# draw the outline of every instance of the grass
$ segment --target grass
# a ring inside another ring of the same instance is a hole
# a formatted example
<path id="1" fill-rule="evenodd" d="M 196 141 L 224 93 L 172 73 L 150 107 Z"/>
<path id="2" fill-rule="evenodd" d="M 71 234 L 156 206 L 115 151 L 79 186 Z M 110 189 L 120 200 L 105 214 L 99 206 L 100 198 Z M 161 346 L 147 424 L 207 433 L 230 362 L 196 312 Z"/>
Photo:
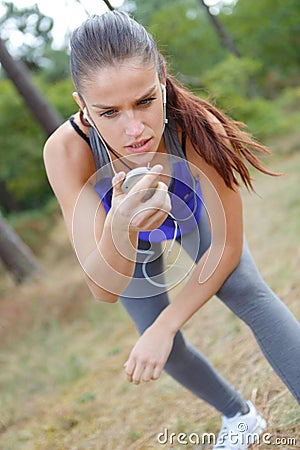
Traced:
<path id="1" fill-rule="evenodd" d="M 220 416 L 210 407 L 179 386 L 164 373 L 158 382 L 136 387 L 126 382 L 122 366 L 137 338 L 135 328 L 119 304 L 112 305 L 99 303 L 91 298 L 67 239 L 63 223 L 59 217 L 39 253 L 47 272 L 47 278 L 15 287 L 7 274 L 1 272 L 0 331 L 0 412 L 0 450 L 125 450 L 202 448 L 195 444 L 159 444 L 157 435 L 167 429 L 176 434 L 183 432 L 195 439 L 195 432 L 199 437 L 204 433 L 217 433 L 220 426 Z M 248 398 L 252 399 L 267 419 L 270 441 L 252 447 L 262 449 L 276 448 L 293 450 L 300 447 L 300 429 L 299 406 L 263 358 L 252 335 L 244 324 L 214 298 L 198 312 L 185 326 L 185 335 L 205 353 L 227 379 Z M 256 190 L 259 195 L 243 193 L 245 208 L 245 224 L 249 242 L 259 268 L 267 281 L 300 320 L 299 298 L 300 294 L 299 267 L 300 259 L 299 231 L 300 227 L 300 199 L 298 191 L 300 167 L 300 154 L 271 157 L 272 169 L 287 172 L 284 177 L 273 179 L 256 173 Z"/>

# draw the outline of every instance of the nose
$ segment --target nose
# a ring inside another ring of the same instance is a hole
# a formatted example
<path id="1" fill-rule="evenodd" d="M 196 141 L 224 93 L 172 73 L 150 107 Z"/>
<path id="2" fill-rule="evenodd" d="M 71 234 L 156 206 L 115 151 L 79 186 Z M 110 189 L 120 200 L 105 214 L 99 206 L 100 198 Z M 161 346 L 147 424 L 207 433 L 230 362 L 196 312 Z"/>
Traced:
<path id="1" fill-rule="evenodd" d="M 137 117 L 132 114 L 131 113 L 127 119 L 125 127 L 125 132 L 127 136 L 135 138 L 140 137 L 144 130 L 144 124 Z"/>

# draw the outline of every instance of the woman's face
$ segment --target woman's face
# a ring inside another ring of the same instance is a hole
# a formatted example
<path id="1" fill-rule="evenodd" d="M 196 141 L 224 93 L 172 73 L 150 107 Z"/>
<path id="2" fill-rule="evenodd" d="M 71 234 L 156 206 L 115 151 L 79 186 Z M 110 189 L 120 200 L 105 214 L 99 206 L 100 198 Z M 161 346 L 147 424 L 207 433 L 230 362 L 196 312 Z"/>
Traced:
<path id="1" fill-rule="evenodd" d="M 82 93 L 89 115 L 107 144 L 121 157 L 125 157 L 135 165 L 144 165 L 151 161 L 154 152 L 162 151 L 163 143 L 162 137 L 163 125 L 163 108 L 161 84 L 154 66 L 150 65 L 143 65 L 135 60 L 127 60 L 122 63 L 117 64 L 98 71 L 93 78 L 92 82 L 85 87 Z"/>

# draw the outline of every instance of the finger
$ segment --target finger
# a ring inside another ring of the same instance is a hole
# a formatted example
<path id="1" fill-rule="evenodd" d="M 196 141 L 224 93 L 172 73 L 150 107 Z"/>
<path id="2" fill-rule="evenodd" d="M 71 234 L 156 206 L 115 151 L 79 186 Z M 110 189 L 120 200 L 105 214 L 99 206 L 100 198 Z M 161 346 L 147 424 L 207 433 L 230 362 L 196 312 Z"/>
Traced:
<path id="1" fill-rule="evenodd" d="M 134 371 L 132 375 L 132 382 L 137 385 L 140 384 L 145 367 L 143 364 L 141 364 L 137 363 L 135 367 Z"/>
<path id="2" fill-rule="evenodd" d="M 154 369 L 153 374 L 151 379 L 154 380 L 160 379 L 159 378 L 161 374 L 162 370 L 162 368 L 160 366 L 156 366 Z"/>
<path id="3" fill-rule="evenodd" d="M 141 231 L 150 231 L 155 228 L 156 228 L 162 224 L 167 216 L 167 214 L 162 211 L 158 210 L 155 208 L 150 208 L 150 207 L 146 209 L 135 214 L 135 215 L 131 221 L 130 226 L 134 229 Z"/>
<path id="4" fill-rule="evenodd" d="M 153 378 L 155 368 L 156 367 L 152 365 L 148 365 L 144 370 L 143 376 L 142 377 L 142 381 L 146 382 L 150 382 Z"/>
<path id="5" fill-rule="evenodd" d="M 126 377 L 128 382 L 130 382 L 131 384 L 132 380 L 132 375 L 125 372 Z"/>
<path id="6" fill-rule="evenodd" d="M 125 176 L 125 172 L 121 171 L 122 172 L 118 172 L 114 177 L 113 176 L 112 183 L 114 194 L 115 196 L 124 194 L 121 188 L 121 186 L 124 180 Z"/>
<path id="7" fill-rule="evenodd" d="M 171 202 L 170 197 L 168 192 L 168 188 L 165 183 L 159 181 L 156 187 L 142 188 L 139 189 L 138 194 L 135 190 L 134 191 L 135 187 L 131 189 L 131 190 L 127 195 L 127 200 L 133 200 L 139 204 L 140 204 L 140 210 L 143 211 L 147 210 L 149 207 L 159 209 L 159 210 L 164 209 L 169 212 L 171 208 Z M 151 196 L 148 196 L 149 191 L 151 191 Z"/>
<path id="8" fill-rule="evenodd" d="M 164 199 L 166 195 L 168 192 L 168 186 L 164 183 L 160 181 L 158 181 L 156 185 L 150 186 L 149 188 L 145 189 L 145 193 L 142 198 L 142 202 L 145 203 L 150 199 L 154 197 L 153 201 L 158 202 L 162 199 Z M 140 192 L 144 192 L 141 189 Z"/>
<path id="9" fill-rule="evenodd" d="M 140 204 L 145 204 L 145 209 L 149 205 L 154 207 L 157 206 L 160 210 L 165 201 L 168 196 L 168 187 L 163 182 L 158 182 L 156 186 L 144 187 L 143 185 L 141 188 L 139 182 L 133 187 L 127 195 L 127 199 L 133 200 L 137 204 L 142 205 Z"/>
<path id="10" fill-rule="evenodd" d="M 129 359 L 129 360 L 125 362 L 124 367 L 128 382 L 132 382 L 132 377 L 135 367 L 135 362 L 131 359 Z"/>
<path id="11" fill-rule="evenodd" d="M 161 225 L 167 217 L 171 209 L 171 204 L 169 195 L 166 193 L 161 193 L 156 198 L 151 201 L 145 203 L 142 209 L 137 212 L 132 219 L 131 226 L 138 229 L 151 230 Z"/>
<path id="12" fill-rule="evenodd" d="M 132 228 L 137 230 L 140 231 L 151 231 L 155 230 L 161 226 L 168 216 L 166 212 L 153 209 L 153 213 L 151 215 L 147 214 L 146 218 L 143 214 L 139 213 L 137 214 L 131 223 Z"/>
<path id="13" fill-rule="evenodd" d="M 149 188 L 145 189 L 140 189 L 140 191 L 143 195 L 143 202 L 145 203 L 151 198 L 151 202 L 150 203 L 154 206 L 158 204 L 160 208 L 164 203 L 166 198 L 169 198 L 168 190 L 168 186 L 164 183 L 160 181 L 159 180 L 157 184 L 155 187 L 151 186 Z M 149 190 L 153 192 L 152 193 L 151 197 L 150 197 L 145 199 L 146 195 Z"/>

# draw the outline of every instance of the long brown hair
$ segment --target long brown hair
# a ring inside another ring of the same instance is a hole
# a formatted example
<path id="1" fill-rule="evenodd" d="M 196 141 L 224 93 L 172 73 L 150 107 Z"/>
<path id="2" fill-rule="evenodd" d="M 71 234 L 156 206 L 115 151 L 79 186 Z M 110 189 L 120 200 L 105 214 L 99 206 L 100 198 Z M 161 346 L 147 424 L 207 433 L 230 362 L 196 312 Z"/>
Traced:
<path id="1" fill-rule="evenodd" d="M 182 85 L 173 77 L 167 75 L 166 85 L 167 95 L 167 112 L 185 132 L 196 150 L 205 160 L 208 164 L 212 165 L 224 180 L 227 186 L 231 188 L 239 184 L 237 174 L 248 189 L 253 189 L 252 182 L 247 162 L 263 173 L 271 175 L 278 175 L 264 168 L 254 151 L 270 153 L 266 147 L 255 141 L 251 135 L 243 130 L 243 124 L 227 117 L 219 110 L 208 102 L 196 96 Z M 70 43 L 71 47 L 70 64 L 73 81 L 79 95 L 86 83 L 93 83 L 95 73 L 100 69 L 131 58 L 139 58 L 145 64 L 153 63 L 156 68 L 160 81 L 163 82 L 166 70 L 164 57 L 158 52 L 157 47 L 152 37 L 143 26 L 130 17 L 124 12 L 114 10 L 105 13 L 100 16 L 95 15 L 86 20 L 81 26 L 74 31 Z M 224 132 L 217 131 L 208 116 L 210 112 L 220 123 Z"/>

